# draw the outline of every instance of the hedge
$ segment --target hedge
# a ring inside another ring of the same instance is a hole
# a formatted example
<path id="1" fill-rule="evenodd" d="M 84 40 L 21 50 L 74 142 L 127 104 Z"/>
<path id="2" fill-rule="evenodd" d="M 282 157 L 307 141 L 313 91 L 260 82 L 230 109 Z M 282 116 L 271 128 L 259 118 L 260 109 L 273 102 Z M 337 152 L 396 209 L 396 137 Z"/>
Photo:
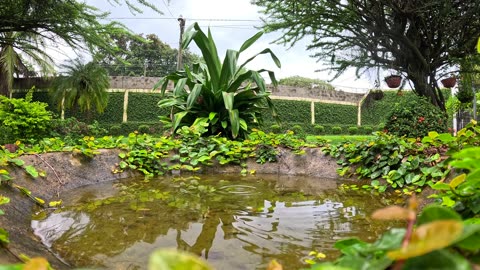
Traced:
<path id="1" fill-rule="evenodd" d="M 386 121 L 385 117 L 395 105 L 402 99 L 408 98 L 415 93 L 408 91 L 402 91 L 402 95 L 397 95 L 397 90 L 392 91 L 385 90 L 383 99 L 379 100 L 374 100 L 371 94 L 367 97 L 362 105 L 362 126 L 368 125 L 374 126 L 373 130 L 376 130 L 375 126 L 383 125 Z M 159 121 L 159 116 L 169 114 L 169 109 L 159 109 L 157 104 L 161 97 L 159 93 L 134 93 L 130 92 L 127 112 L 128 116 L 128 122 L 141 122 L 154 123 Z M 335 125 L 348 128 L 357 124 L 357 106 L 350 105 L 330 104 L 315 102 L 315 124 L 325 126 L 325 133 L 331 133 L 330 125 Z M 307 101 L 281 100 L 276 99 L 272 101 L 276 108 L 281 122 L 283 126 L 301 125 L 306 133 L 314 134 L 315 132 L 311 123 L 311 102 Z M 109 97 L 108 105 L 103 114 L 93 113 L 93 118 L 102 124 L 121 124 L 123 116 L 124 92 L 110 92 Z M 36 91 L 33 96 L 35 100 L 42 101 L 49 104 L 48 109 L 60 115 L 56 105 L 52 103 L 46 91 Z M 270 113 L 266 111 L 261 115 L 266 123 L 265 128 L 269 128 L 273 124 L 274 120 Z M 65 113 L 65 117 L 69 117 L 73 116 L 82 121 L 86 121 L 86 115 L 78 112 L 67 111 Z M 12 95 L 17 98 L 25 96 L 26 92 L 17 92 Z M 450 95 L 450 89 L 441 90 L 447 99 Z M 349 132 L 346 129 L 344 133 Z"/>
<path id="2" fill-rule="evenodd" d="M 347 105 L 334 104 L 320 103 L 315 103 L 315 123 L 320 124 L 326 124 L 349 125 L 357 125 L 357 118 L 358 110 L 357 106 Z"/>
<path id="3" fill-rule="evenodd" d="M 157 105 L 161 98 L 161 94 L 155 93 L 129 93 L 128 102 L 128 110 L 127 108 L 128 121 L 159 121 L 159 116 L 166 115 L 167 117 L 170 113 L 168 109 L 160 109 Z"/>
<path id="4" fill-rule="evenodd" d="M 399 92 L 398 90 L 384 90 L 384 97 L 380 100 L 374 100 L 371 94 L 364 101 L 362 105 L 362 125 L 377 125 L 386 123 L 386 117 L 391 111 L 396 103 L 398 103 L 402 100 L 411 98 L 416 94 L 411 91 L 403 91 Z M 449 97 L 451 92 L 450 89 L 441 89 L 446 101 Z M 450 124 L 453 121 L 449 121 Z"/>

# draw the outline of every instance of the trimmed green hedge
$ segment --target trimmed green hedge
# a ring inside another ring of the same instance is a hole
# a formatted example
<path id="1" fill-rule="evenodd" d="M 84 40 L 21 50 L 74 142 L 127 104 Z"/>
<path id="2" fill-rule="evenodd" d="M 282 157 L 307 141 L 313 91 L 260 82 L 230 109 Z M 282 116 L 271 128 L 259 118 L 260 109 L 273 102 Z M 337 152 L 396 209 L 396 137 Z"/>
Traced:
<path id="1" fill-rule="evenodd" d="M 153 93 L 129 93 L 127 114 L 128 116 L 128 122 L 133 121 L 159 121 L 159 117 L 164 115 L 168 116 L 170 113 L 168 109 L 161 109 L 156 105 L 161 99 L 161 94 Z"/>
<path id="2" fill-rule="evenodd" d="M 331 134 L 331 126 L 342 126 L 342 133 L 348 134 L 348 126 L 356 126 L 357 122 L 357 106 L 320 103 L 315 103 L 315 124 L 324 126 L 326 134 Z M 397 95 L 398 90 L 386 90 L 384 93 L 384 98 L 380 100 L 375 100 L 370 96 L 366 98 L 362 106 L 362 126 L 372 126 L 374 131 L 378 130 L 377 126 L 384 124 L 386 121 L 385 117 L 394 106 L 394 104 L 405 98 L 408 98 L 415 93 L 408 91 L 402 91 L 402 95 Z M 128 116 L 128 122 L 140 122 L 155 123 L 159 121 L 159 116 L 166 115 L 170 113 L 168 109 L 162 109 L 158 108 L 157 103 L 161 99 L 161 95 L 157 93 L 129 93 Z M 287 127 L 291 127 L 294 125 L 301 125 L 305 133 L 312 134 L 316 134 L 311 123 L 311 102 L 307 101 L 277 100 L 272 100 L 277 110 L 282 126 Z M 114 92 L 109 95 L 108 105 L 103 114 L 94 114 L 92 118 L 102 124 L 122 124 L 124 93 L 120 92 Z M 49 104 L 48 109 L 59 115 L 56 104 L 52 104 L 47 91 L 36 91 L 33 96 L 35 100 L 42 101 Z M 264 127 L 269 129 L 274 121 L 270 113 L 266 111 L 262 114 L 265 123 Z M 86 115 L 76 112 L 66 111 L 65 116 L 66 118 L 74 116 L 81 121 L 86 121 Z M 14 93 L 13 97 L 24 97 L 26 92 Z M 450 89 L 443 89 L 446 100 L 450 94 Z M 360 129 L 358 133 L 363 133 Z"/>
<path id="3" fill-rule="evenodd" d="M 320 103 L 315 103 L 315 122 L 318 124 L 326 124 L 349 125 L 357 125 L 357 116 L 358 110 L 357 106 L 347 105 L 334 104 Z"/>

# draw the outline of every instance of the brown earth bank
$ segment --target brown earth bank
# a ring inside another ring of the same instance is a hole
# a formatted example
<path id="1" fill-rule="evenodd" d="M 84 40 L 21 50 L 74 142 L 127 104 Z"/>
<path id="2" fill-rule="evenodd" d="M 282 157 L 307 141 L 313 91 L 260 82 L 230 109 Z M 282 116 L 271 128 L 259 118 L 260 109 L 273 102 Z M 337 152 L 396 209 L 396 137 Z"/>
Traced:
<path id="1" fill-rule="evenodd" d="M 38 155 L 27 155 L 20 157 L 28 165 L 33 165 L 37 170 L 46 172 L 46 176 L 35 179 L 27 175 L 22 168 L 14 167 L 8 168 L 13 178 L 13 184 L 24 187 L 32 192 L 31 196 L 38 197 L 46 201 L 55 201 L 59 193 L 83 186 L 90 185 L 132 177 L 139 176 L 138 172 L 130 171 L 115 174 L 111 171 L 120 160 L 118 156 L 121 150 L 113 149 L 104 149 L 92 159 L 82 155 L 68 152 L 57 152 Z M 10 203 L 0 207 L 6 214 L 0 217 L 0 228 L 6 229 L 10 235 L 10 242 L 6 247 L 0 249 L 0 263 L 3 264 L 20 262 L 18 258 L 21 253 L 31 257 L 45 257 L 55 269 L 68 269 L 72 268 L 68 263 L 63 262 L 45 247 L 33 233 L 30 225 L 32 212 L 35 203 L 11 184 L 3 184 L 0 190 L 0 194 L 10 198 Z M 280 149 L 277 163 L 258 164 L 253 159 L 247 161 L 247 170 L 254 170 L 259 174 L 269 174 L 318 177 L 320 179 L 334 179 L 339 178 L 335 171 L 338 167 L 335 160 L 324 155 L 319 148 L 307 148 L 305 155 L 297 155 L 286 149 Z M 242 169 L 239 165 L 215 166 L 205 167 L 201 170 L 201 174 L 216 174 L 239 173 Z"/>

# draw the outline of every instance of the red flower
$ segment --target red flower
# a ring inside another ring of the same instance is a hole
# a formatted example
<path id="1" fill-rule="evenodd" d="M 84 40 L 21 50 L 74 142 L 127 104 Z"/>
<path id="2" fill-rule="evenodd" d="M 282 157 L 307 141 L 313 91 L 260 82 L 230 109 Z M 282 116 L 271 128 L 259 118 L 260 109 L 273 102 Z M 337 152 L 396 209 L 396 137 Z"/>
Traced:
<path id="1" fill-rule="evenodd" d="M 418 120 L 419 123 L 421 123 L 426 119 L 423 117 L 419 117 Z"/>

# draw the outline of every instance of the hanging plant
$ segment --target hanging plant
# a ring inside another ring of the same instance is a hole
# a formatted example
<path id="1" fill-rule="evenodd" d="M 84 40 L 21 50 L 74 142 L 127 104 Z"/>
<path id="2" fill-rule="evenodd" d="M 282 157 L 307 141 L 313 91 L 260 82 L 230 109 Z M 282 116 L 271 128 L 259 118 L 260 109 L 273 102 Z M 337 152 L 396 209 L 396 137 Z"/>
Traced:
<path id="1" fill-rule="evenodd" d="M 388 87 L 391 88 L 396 88 L 400 86 L 402 79 L 403 78 L 399 75 L 391 75 L 386 77 L 385 78 L 385 82 L 386 82 Z"/>
<path id="2" fill-rule="evenodd" d="M 473 92 L 468 90 L 461 90 L 456 93 L 456 95 L 457 99 L 463 104 L 471 102 L 473 99 Z"/>
<path id="3" fill-rule="evenodd" d="M 447 88 L 451 88 L 455 86 L 456 84 L 456 77 L 452 77 L 454 76 L 441 80 L 442 85 Z"/>

